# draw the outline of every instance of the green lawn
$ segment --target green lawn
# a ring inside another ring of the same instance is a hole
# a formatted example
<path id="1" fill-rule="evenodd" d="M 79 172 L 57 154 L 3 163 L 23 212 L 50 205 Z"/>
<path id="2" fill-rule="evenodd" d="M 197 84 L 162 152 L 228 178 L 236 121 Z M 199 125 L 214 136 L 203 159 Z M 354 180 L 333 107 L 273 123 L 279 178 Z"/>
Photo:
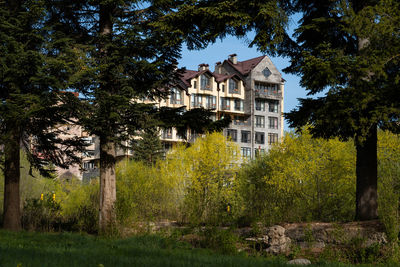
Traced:
<path id="1" fill-rule="evenodd" d="M 124 239 L 108 239 L 85 235 L 66 233 L 36 233 L 28 232 L 14 233 L 0 230 L 0 266 L 40 266 L 50 266 L 54 267 L 65 266 L 135 266 L 225 266 L 287 266 L 282 263 L 261 258 L 223 255 L 200 249 L 193 249 L 187 244 L 169 239 L 156 236 L 141 236 Z M 345 265 L 330 264 L 324 266 L 343 266 Z"/>

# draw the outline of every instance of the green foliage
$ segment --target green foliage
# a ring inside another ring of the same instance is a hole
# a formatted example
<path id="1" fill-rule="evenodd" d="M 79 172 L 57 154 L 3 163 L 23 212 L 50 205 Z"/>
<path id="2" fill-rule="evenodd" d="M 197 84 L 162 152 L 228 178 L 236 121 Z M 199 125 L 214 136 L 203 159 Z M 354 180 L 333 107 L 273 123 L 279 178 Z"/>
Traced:
<path id="1" fill-rule="evenodd" d="M 186 181 L 185 196 L 183 203 L 183 211 L 188 221 L 192 223 L 203 223 L 215 225 L 231 220 L 231 216 L 239 211 L 240 207 L 236 201 L 235 195 L 236 187 L 236 171 L 238 170 L 239 156 L 239 151 L 237 145 L 229 141 L 220 133 L 212 133 L 203 138 L 198 139 L 192 146 L 185 150 L 182 160 L 188 173 L 188 180 Z"/>
<path id="2" fill-rule="evenodd" d="M 400 202 L 400 137 L 385 131 L 379 133 L 378 152 L 378 195 L 380 203 L 378 209 L 381 222 L 385 225 L 387 235 L 390 241 L 394 243 L 398 243 L 398 238 L 400 226 L 399 208 Z"/>
<path id="3" fill-rule="evenodd" d="M 246 257 L 239 255 L 224 255 L 202 249 L 194 249 L 184 243 L 158 236 L 146 235 L 123 239 L 107 239 L 86 235 L 66 233 L 47 234 L 30 232 L 21 232 L 15 233 L 0 231 L 0 252 L 2 256 L 0 262 L 2 266 L 30 266 L 34 267 L 53 266 L 65 267 L 76 266 L 165 266 L 224 266 L 253 267 L 262 266 L 281 267 L 288 266 L 284 263 L 259 257 Z M 327 264 L 326 267 L 344 267 L 349 265 L 337 264 Z M 317 265 L 309 265 L 313 267 Z"/>
<path id="4" fill-rule="evenodd" d="M 353 206 L 355 186 L 354 180 L 355 176 L 354 170 L 355 156 L 353 144 L 341 142 L 337 139 L 326 140 L 322 139 L 313 139 L 309 133 L 305 130 L 302 135 L 296 135 L 292 133 L 287 133 L 282 142 L 271 148 L 265 156 L 250 163 L 242 169 L 239 175 L 240 190 L 245 208 L 244 216 L 248 216 L 254 219 L 260 219 L 267 224 L 271 224 L 284 221 L 309 221 L 313 220 L 336 221 L 351 220 L 355 214 Z"/>
<path id="5" fill-rule="evenodd" d="M 145 129 L 140 135 L 140 138 L 132 141 L 133 143 L 134 159 L 145 162 L 147 164 L 153 164 L 162 157 L 163 152 L 163 147 L 161 143 L 159 135 L 159 131 L 155 128 Z"/>
<path id="6" fill-rule="evenodd" d="M 53 199 L 53 194 L 48 193 L 43 195 L 43 199 L 36 199 L 34 198 L 25 200 L 24 207 L 23 206 L 22 227 L 25 229 L 32 230 L 51 231 L 55 229 L 59 226 L 61 219 L 61 208 L 60 204 Z"/>
<path id="7" fill-rule="evenodd" d="M 124 223 L 139 220 L 149 220 L 157 218 L 170 218 L 197 224 L 201 223 L 214 224 L 231 221 L 240 208 L 235 196 L 235 173 L 238 168 L 238 149 L 234 143 L 230 142 L 221 133 L 212 133 L 203 138 L 199 138 L 189 149 L 184 146 L 177 146 L 172 152 L 168 153 L 165 160 L 161 160 L 151 167 L 141 162 L 129 161 L 124 161 L 119 164 L 117 170 L 117 212 L 119 220 Z M 229 204 L 229 211 L 226 210 Z"/>
<path id="8" fill-rule="evenodd" d="M 130 225 L 137 221 L 151 221 L 155 219 L 168 218 L 175 217 L 174 211 L 170 209 L 170 203 L 174 200 L 172 195 L 175 189 L 175 185 L 173 180 L 169 180 L 165 177 L 161 176 L 157 166 L 148 165 L 143 162 L 126 160 L 118 163 L 116 172 L 117 180 L 117 201 L 116 203 L 117 217 L 120 223 Z"/>

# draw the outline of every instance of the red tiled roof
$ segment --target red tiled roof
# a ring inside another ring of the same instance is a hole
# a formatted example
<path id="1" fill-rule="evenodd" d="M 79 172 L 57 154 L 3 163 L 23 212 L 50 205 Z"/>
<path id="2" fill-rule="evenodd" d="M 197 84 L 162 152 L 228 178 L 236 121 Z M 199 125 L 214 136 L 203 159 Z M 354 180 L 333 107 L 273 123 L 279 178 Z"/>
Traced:
<path id="1" fill-rule="evenodd" d="M 230 60 L 224 60 L 226 61 L 232 66 L 240 73 L 243 75 L 247 75 L 254 67 L 258 65 L 265 56 L 262 56 L 258 57 L 244 61 L 239 62 L 238 60 L 237 64 L 233 64 Z"/>
<path id="2" fill-rule="evenodd" d="M 216 81 L 219 82 L 225 81 L 226 80 L 235 76 L 239 78 L 240 79 L 240 77 L 239 77 L 235 74 L 227 75 L 215 73 L 213 73 L 214 76 Z"/>
<path id="3" fill-rule="evenodd" d="M 197 71 L 189 70 L 185 70 L 182 75 L 181 78 L 182 82 L 187 86 L 189 87 L 191 86 L 190 82 L 190 78 L 191 79 L 200 75 L 207 72 L 211 74 L 209 75 L 214 75 L 211 71 L 206 69 L 206 70 Z"/>

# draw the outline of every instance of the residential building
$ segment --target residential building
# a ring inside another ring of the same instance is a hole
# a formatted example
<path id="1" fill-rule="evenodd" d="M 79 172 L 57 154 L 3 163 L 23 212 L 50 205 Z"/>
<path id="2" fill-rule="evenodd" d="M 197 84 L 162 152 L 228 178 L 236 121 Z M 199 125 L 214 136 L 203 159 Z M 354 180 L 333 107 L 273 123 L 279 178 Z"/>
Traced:
<path id="1" fill-rule="evenodd" d="M 230 116 L 232 120 L 231 125 L 223 133 L 233 141 L 237 142 L 241 149 L 242 156 L 252 158 L 268 150 L 271 145 L 279 141 L 283 134 L 283 113 L 284 80 L 276 67 L 268 56 L 263 56 L 239 62 L 236 54 L 231 54 L 228 59 L 217 63 L 213 72 L 209 69 L 209 64 L 200 64 L 198 70 L 186 70 L 181 79 L 180 83 L 173 90 L 169 99 L 160 101 L 159 106 L 184 106 L 188 109 L 203 107 L 215 111 L 215 118 L 219 119 L 225 116 Z M 182 141 L 174 129 L 164 129 L 161 138 L 168 148 L 174 143 Z M 189 141 L 193 141 L 197 134 L 189 132 Z M 177 94 L 179 100 L 180 105 L 175 101 Z"/>
<path id="2" fill-rule="evenodd" d="M 172 89 L 168 98 L 158 101 L 142 100 L 146 103 L 152 103 L 159 106 L 178 107 L 184 107 L 188 110 L 201 107 L 212 110 L 214 113 L 213 120 L 227 116 L 231 117 L 232 123 L 224 130 L 224 134 L 240 146 L 241 155 L 246 158 L 253 158 L 267 151 L 271 145 L 279 141 L 283 134 L 283 113 L 284 80 L 276 67 L 268 56 L 262 56 L 239 62 L 236 54 L 232 54 L 225 61 L 216 63 L 214 71 L 209 70 L 209 64 L 200 64 L 197 70 L 186 70 L 177 85 Z M 99 156 L 99 141 L 97 137 L 88 135 L 81 131 L 80 136 L 86 139 L 89 145 L 86 152 L 82 154 L 81 178 L 89 178 L 98 175 L 97 163 Z M 170 149 L 178 142 L 188 141 L 193 142 L 199 135 L 188 128 L 187 141 L 180 137 L 175 129 L 174 128 L 160 129 L 160 136 L 166 150 Z M 116 152 L 119 158 L 133 156 L 133 150 L 120 149 Z"/>

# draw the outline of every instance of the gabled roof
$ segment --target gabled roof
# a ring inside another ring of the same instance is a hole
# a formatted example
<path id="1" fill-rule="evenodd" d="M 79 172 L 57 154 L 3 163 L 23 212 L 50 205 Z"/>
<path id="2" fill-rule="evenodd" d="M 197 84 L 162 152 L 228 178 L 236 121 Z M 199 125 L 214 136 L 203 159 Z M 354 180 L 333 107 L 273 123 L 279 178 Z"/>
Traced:
<path id="1" fill-rule="evenodd" d="M 243 61 L 238 61 L 237 64 L 233 64 L 230 60 L 226 60 L 223 62 L 227 62 L 241 74 L 245 76 L 246 75 L 250 73 L 264 58 L 266 56 L 262 56 L 258 57 Z"/>
<path id="2" fill-rule="evenodd" d="M 216 82 L 222 82 L 233 77 L 235 77 L 241 80 L 241 79 L 238 75 L 234 74 L 229 75 L 219 74 L 214 72 L 213 74 L 215 78 Z"/>
<path id="3" fill-rule="evenodd" d="M 181 80 L 187 87 L 191 87 L 190 80 L 193 78 L 197 77 L 202 74 L 207 73 L 211 76 L 215 76 L 210 70 L 206 69 L 206 70 L 197 71 L 191 70 L 185 70 L 181 76 Z"/>

